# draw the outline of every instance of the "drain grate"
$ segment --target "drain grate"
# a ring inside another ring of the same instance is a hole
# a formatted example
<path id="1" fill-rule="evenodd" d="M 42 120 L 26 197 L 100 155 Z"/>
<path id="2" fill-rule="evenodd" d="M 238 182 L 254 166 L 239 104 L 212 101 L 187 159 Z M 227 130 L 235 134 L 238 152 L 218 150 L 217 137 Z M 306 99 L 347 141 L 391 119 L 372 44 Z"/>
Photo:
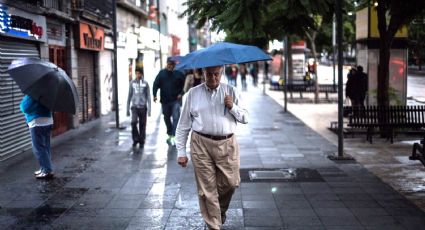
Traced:
<path id="1" fill-rule="evenodd" d="M 284 180 L 295 179 L 296 175 L 296 171 L 292 169 L 281 169 L 283 170 L 273 171 L 259 171 L 255 170 L 253 171 L 249 171 L 249 176 L 250 180 Z"/>
<path id="2" fill-rule="evenodd" d="M 244 182 L 323 182 L 324 180 L 317 170 L 305 168 L 246 168 L 240 170 L 241 181 Z"/>

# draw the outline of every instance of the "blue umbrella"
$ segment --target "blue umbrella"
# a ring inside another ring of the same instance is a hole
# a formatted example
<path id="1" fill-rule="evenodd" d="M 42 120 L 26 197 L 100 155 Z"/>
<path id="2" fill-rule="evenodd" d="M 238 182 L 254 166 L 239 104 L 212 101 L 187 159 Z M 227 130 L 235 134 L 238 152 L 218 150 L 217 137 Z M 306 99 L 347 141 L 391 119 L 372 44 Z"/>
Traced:
<path id="1" fill-rule="evenodd" d="M 248 45 L 243 45 L 225 42 L 220 42 L 212 45 L 206 48 L 202 49 L 192 52 L 181 58 L 180 63 L 176 67 L 176 69 L 191 69 L 225 65 L 230 64 L 244 63 L 248 62 L 259 61 L 271 60 L 271 58 L 263 51 L 257 47 Z"/>

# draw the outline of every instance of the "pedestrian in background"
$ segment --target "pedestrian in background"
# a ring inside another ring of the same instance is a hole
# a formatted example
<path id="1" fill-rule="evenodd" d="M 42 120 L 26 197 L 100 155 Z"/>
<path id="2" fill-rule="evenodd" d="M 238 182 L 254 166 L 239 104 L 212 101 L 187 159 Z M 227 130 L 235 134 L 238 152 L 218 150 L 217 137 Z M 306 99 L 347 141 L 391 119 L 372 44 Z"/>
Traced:
<path id="1" fill-rule="evenodd" d="M 164 117 L 164 121 L 166 125 L 168 137 L 166 143 L 172 146 L 176 145 L 175 144 L 175 133 L 178 121 L 180 116 L 180 112 L 181 100 L 184 93 L 183 89 L 185 81 L 185 78 L 182 72 L 174 70 L 176 63 L 172 59 L 168 58 L 167 61 L 167 65 L 165 69 L 160 70 L 154 81 L 153 86 L 153 90 L 154 102 L 157 102 L 157 92 L 160 88 L 160 102 L 162 106 L 162 112 Z"/>
<path id="2" fill-rule="evenodd" d="M 187 167 L 188 159 L 186 152 L 186 144 L 190 130 L 192 130 L 190 145 L 191 151 L 191 158 L 193 162 L 199 198 L 199 202 L 201 213 L 209 229 L 219 229 L 226 219 L 226 212 L 229 206 L 231 199 L 236 187 L 240 185 L 240 177 L 239 170 L 240 166 L 239 147 L 234 134 L 236 128 L 237 122 L 247 124 L 248 111 L 242 106 L 240 94 L 238 93 L 236 88 L 224 83 L 220 83 L 221 77 L 223 73 L 223 66 L 217 66 L 204 68 L 205 83 L 198 86 L 189 91 L 185 101 L 180 119 L 177 128 L 176 142 L 178 153 L 178 163 L 183 167 Z"/>
<path id="3" fill-rule="evenodd" d="M 232 69 L 231 65 L 226 65 L 225 68 L 225 73 L 228 85 L 229 84 L 231 84 L 232 78 L 231 80 Z"/>
<path id="4" fill-rule="evenodd" d="M 350 99 L 352 107 L 359 107 L 363 108 L 365 107 L 364 102 L 366 96 L 367 90 L 367 76 L 363 71 L 363 67 L 358 65 L 356 70 L 354 67 L 350 70 L 346 85 L 346 96 Z"/>
<path id="5" fill-rule="evenodd" d="M 252 77 L 253 81 L 253 84 L 256 88 L 258 83 L 258 78 L 259 66 L 257 62 L 254 62 L 251 67 L 250 73 Z"/>
<path id="6" fill-rule="evenodd" d="M 232 65 L 231 69 L 231 73 L 230 77 L 231 81 L 231 85 L 237 87 L 237 81 L 238 71 L 239 73 L 237 65 Z"/>
<path id="7" fill-rule="evenodd" d="M 35 156 L 41 168 L 33 173 L 37 179 L 50 179 L 54 177 L 52 168 L 51 151 L 51 146 L 50 142 L 53 123 L 52 112 L 47 108 L 34 99 L 30 95 L 25 95 L 22 100 L 20 104 L 20 110 L 24 113 L 28 127 L 31 135 L 32 143 L 32 149 Z"/>
<path id="8" fill-rule="evenodd" d="M 189 74 L 186 76 L 184 88 L 184 92 L 186 93 L 188 92 L 190 88 L 194 87 L 206 81 L 202 73 L 202 69 L 201 68 L 197 68 L 199 69 L 191 70 L 192 74 Z"/>
<path id="9" fill-rule="evenodd" d="M 127 116 L 129 116 L 131 111 L 131 123 L 133 144 L 131 145 L 135 148 L 138 143 L 140 148 L 144 148 L 145 141 L 146 137 L 146 131 L 147 115 L 150 116 L 151 114 L 151 103 L 150 88 L 148 83 L 143 79 L 143 75 L 140 69 L 136 69 L 136 78 L 130 82 L 128 98 L 127 103 Z"/>
<path id="10" fill-rule="evenodd" d="M 247 73 L 247 69 L 246 64 L 240 64 L 239 67 L 239 72 L 241 77 L 241 81 L 242 89 L 243 90 L 245 91 L 247 88 L 246 77 Z"/>

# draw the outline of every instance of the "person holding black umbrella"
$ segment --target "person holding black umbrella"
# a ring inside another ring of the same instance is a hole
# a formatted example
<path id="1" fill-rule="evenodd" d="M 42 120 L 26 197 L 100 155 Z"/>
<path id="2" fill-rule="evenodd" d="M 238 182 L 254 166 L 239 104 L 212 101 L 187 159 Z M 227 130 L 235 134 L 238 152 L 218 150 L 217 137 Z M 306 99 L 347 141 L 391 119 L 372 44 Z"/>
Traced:
<path id="1" fill-rule="evenodd" d="M 22 100 L 20 105 L 20 109 L 25 115 L 26 121 L 30 131 L 32 142 L 32 147 L 33 153 L 38 161 L 40 166 L 40 169 L 34 172 L 36 179 L 50 179 L 54 177 L 52 168 L 51 153 L 51 147 L 50 142 L 51 134 L 53 123 L 52 112 L 47 108 L 34 99 L 30 95 L 25 95 Z"/>

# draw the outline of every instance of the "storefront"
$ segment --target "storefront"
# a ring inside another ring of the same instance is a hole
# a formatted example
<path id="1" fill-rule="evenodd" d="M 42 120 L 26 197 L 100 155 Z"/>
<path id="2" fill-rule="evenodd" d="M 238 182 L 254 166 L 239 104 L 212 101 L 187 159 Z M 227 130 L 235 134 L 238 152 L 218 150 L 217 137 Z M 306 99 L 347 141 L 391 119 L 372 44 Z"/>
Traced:
<path id="1" fill-rule="evenodd" d="M 100 102 L 101 100 L 100 106 L 101 106 L 100 110 L 102 115 L 105 115 L 114 110 L 113 105 L 114 105 L 113 100 L 113 86 L 112 82 L 113 70 L 113 62 L 114 58 L 113 49 L 114 49 L 113 38 L 110 36 L 105 36 L 104 50 L 100 54 L 99 72 L 100 80 L 99 84 L 100 86 Z"/>
<path id="2" fill-rule="evenodd" d="M 49 54 L 49 61 L 55 64 L 61 68 L 70 75 L 67 70 L 66 44 L 65 35 L 65 24 L 59 21 L 52 19 L 47 19 L 47 34 Z M 63 112 L 55 112 L 53 115 L 54 123 L 52 133 L 53 136 L 56 136 L 65 132 L 69 130 L 71 126 L 71 121 L 70 114 Z"/>
<path id="3" fill-rule="evenodd" d="M 104 50 L 104 29 L 95 25 L 82 22 L 80 22 L 78 26 L 78 32 L 77 47 L 79 48 L 77 53 L 78 59 L 77 63 L 78 67 L 78 72 L 77 89 L 80 101 L 79 105 L 78 118 L 80 123 L 84 123 L 100 116 L 100 105 L 98 96 L 99 94 L 99 81 L 97 65 L 100 51 Z"/>
<path id="4" fill-rule="evenodd" d="M 137 66 L 143 66 L 144 75 L 146 80 L 152 85 L 155 78 L 157 74 L 160 69 L 159 52 L 160 49 L 159 44 L 159 34 L 157 30 L 150 28 L 144 27 L 140 27 L 140 34 L 138 38 L 138 46 L 137 44 L 138 51 Z"/>
<path id="5" fill-rule="evenodd" d="M 134 77 L 136 67 L 137 49 L 137 36 L 132 33 L 128 33 L 118 32 L 117 49 L 117 69 L 118 73 L 117 78 L 118 92 L 118 96 L 119 116 L 123 118 L 126 117 L 126 111 L 127 101 L 128 95 L 129 83 Z"/>
<path id="6" fill-rule="evenodd" d="M 31 140 L 25 120 L 24 115 L 20 112 L 19 105 L 22 99 L 23 94 L 19 88 L 6 72 L 9 65 L 15 59 L 26 57 L 40 57 L 40 52 L 46 41 L 46 20 L 44 16 L 34 14 L 14 8 L 12 10 L 6 5 L 0 3 L 0 61 L 0 154 L 0 161 L 25 151 L 31 148 Z"/>

